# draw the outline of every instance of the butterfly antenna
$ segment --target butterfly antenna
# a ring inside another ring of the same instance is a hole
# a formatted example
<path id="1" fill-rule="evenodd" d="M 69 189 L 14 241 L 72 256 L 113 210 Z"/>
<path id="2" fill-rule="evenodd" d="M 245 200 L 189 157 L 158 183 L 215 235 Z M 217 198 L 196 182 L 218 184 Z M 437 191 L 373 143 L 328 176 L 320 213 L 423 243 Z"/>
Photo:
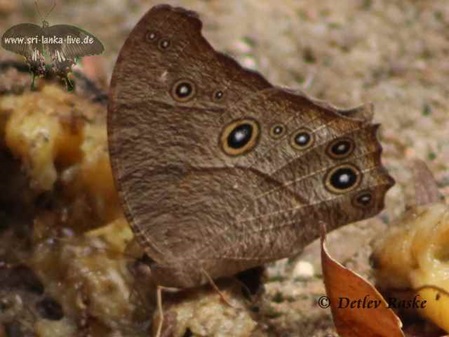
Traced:
<path id="1" fill-rule="evenodd" d="M 52 7 L 50 9 L 45 16 L 43 20 L 47 20 L 46 19 L 50 14 L 56 6 L 56 0 L 54 0 L 53 3 Z"/>
<path id="2" fill-rule="evenodd" d="M 56 6 L 56 0 L 53 1 L 53 4 L 49 11 L 47 12 L 45 16 L 43 16 L 39 8 L 38 1 L 39 0 L 35 0 L 35 4 L 36 10 L 41 19 L 41 21 L 45 21 L 46 19 L 50 14 Z"/>
<path id="3" fill-rule="evenodd" d="M 38 2 L 39 1 L 35 0 L 34 4 L 35 3 L 36 10 L 38 14 L 41 19 L 42 22 L 44 20 L 41 12 L 40 11 L 39 7 Z"/>

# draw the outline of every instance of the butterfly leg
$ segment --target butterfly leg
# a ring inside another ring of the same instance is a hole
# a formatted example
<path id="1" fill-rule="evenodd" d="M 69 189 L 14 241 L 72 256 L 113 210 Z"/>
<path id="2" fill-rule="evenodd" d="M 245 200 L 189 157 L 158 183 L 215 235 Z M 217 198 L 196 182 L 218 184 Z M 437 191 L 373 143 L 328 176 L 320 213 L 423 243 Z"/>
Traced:
<path id="1" fill-rule="evenodd" d="M 73 59 L 66 57 L 63 53 L 58 50 L 56 50 L 52 55 L 53 64 L 52 68 L 55 75 L 61 78 L 65 81 L 67 91 L 73 91 L 75 87 L 73 82 L 69 79 L 68 75 L 71 71 L 73 66 L 75 65 L 75 61 Z"/>
<path id="2" fill-rule="evenodd" d="M 65 75 L 64 80 L 66 84 L 67 91 L 71 92 L 72 91 L 75 89 L 74 83 L 68 78 L 68 75 Z"/>
<path id="3" fill-rule="evenodd" d="M 30 89 L 32 91 L 36 91 L 35 81 L 36 75 L 33 71 L 32 73 L 32 79 Z"/>
<path id="4" fill-rule="evenodd" d="M 36 77 L 41 77 L 45 75 L 46 74 L 45 59 L 39 52 L 38 50 L 34 50 L 32 55 L 31 58 L 26 58 L 26 61 L 29 67 L 29 69 L 32 75 L 31 90 L 33 91 L 37 90 L 36 87 L 36 82 L 35 81 Z"/>
<path id="5" fill-rule="evenodd" d="M 157 288 L 156 292 L 157 310 L 159 317 L 159 319 L 157 323 L 157 327 L 156 334 L 153 334 L 154 337 L 161 337 L 166 335 L 166 333 L 165 332 L 162 336 L 162 331 L 164 323 L 164 315 L 162 301 L 162 291 L 173 292 L 177 292 L 180 290 L 176 288 L 166 287 L 158 285 Z M 154 328 L 153 331 L 154 333 Z"/>
<path id="6" fill-rule="evenodd" d="M 163 287 L 161 286 L 157 286 L 157 303 L 158 311 L 160 319 L 159 318 L 158 326 L 156 334 L 156 337 L 160 337 L 161 336 L 164 319 L 163 309 L 162 304 L 162 293 Z"/>
<path id="7" fill-rule="evenodd" d="M 212 287 L 218 294 L 223 302 L 227 304 L 230 307 L 234 309 L 242 309 L 238 307 L 237 307 L 231 303 L 226 295 L 221 291 L 213 280 L 207 272 L 202 267 L 201 269 L 202 273 L 204 274 L 207 279 L 209 283 Z"/>

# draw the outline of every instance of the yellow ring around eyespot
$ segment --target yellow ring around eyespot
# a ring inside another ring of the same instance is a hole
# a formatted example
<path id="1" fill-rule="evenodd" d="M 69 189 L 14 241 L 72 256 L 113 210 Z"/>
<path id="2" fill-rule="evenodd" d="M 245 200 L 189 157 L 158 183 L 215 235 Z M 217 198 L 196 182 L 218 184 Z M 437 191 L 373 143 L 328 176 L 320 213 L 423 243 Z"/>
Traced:
<path id="1" fill-rule="evenodd" d="M 346 158 L 351 155 L 355 148 L 355 145 L 354 140 L 348 137 L 341 137 L 343 138 L 338 138 L 334 140 L 328 145 L 326 149 L 326 153 L 330 158 L 335 159 L 342 159 Z M 341 141 L 346 141 L 350 144 L 350 148 L 349 149 L 346 153 L 342 154 L 336 154 L 331 152 L 332 147 L 339 142 L 343 142 Z"/>
<path id="2" fill-rule="evenodd" d="M 280 138 L 286 134 L 286 130 L 287 130 L 286 126 L 280 123 L 277 123 L 272 126 L 270 130 L 270 136 L 275 139 L 279 139 Z M 274 131 L 277 127 L 281 127 L 282 129 L 281 133 L 280 134 L 276 134 Z"/>
<path id="3" fill-rule="evenodd" d="M 309 129 L 305 128 L 299 128 L 301 129 L 297 129 L 292 135 L 290 139 L 290 143 L 293 148 L 299 150 L 304 150 L 309 148 L 314 144 L 315 140 L 315 138 L 313 134 Z M 302 132 L 307 133 L 310 137 L 310 139 L 308 143 L 306 145 L 302 146 L 296 143 L 295 140 L 296 136 Z"/>
<path id="4" fill-rule="evenodd" d="M 243 118 L 232 122 L 225 127 L 222 132 L 219 140 L 220 146 L 224 152 L 226 154 L 230 156 L 236 156 L 244 154 L 252 150 L 257 144 L 260 137 L 260 126 L 255 120 L 247 118 Z M 233 148 L 228 145 L 228 138 L 232 131 L 237 127 L 244 124 L 249 124 L 252 128 L 252 132 L 251 137 L 247 143 L 242 147 L 237 149 Z"/>
<path id="5" fill-rule="evenodd" d="M 346 163 L 345 164 L 339 165 L 335 167 L 328 171 L 324 178 L 324 184 L 327 190 L 332 193 L 337 194 L 341 194 L 349 192 L 353 190 L 359 186 L 361 182 L 362 178 L 362 174 L 358 167 L 352 164 Z M 340 189 L 333 186 L 330 182 L 331 177 L 335 174 L 336 170 L 337 171 L 341 169 L 349 169 L 353 171 L 356 176 L 356 180 L 354 184 L 353 185 L 349 187 L 344 189 Z"/>

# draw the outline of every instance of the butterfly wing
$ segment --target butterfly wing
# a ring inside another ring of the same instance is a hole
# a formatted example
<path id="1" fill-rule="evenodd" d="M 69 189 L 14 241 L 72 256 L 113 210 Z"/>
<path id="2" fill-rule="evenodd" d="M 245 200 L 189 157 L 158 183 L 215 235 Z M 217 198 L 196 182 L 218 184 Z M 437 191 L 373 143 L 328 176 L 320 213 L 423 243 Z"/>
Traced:
<path id="1" fill-rule="evenodd" d="M 194 13 L 166 6 L 159 6 L 152 9 L 140 22 L 130 35 L 120 53 L 111 82 L 109 119 L 108 126 L 112 164 L 115 168 L 118 186 L 121 192 L 130 221 L 136 233 L 141 233 L 142 224 L 148 224 L 143 235 L 136 235 L 142 241 L 154 237 L 160 237 L 158 233 L 147 235 L 149 231 L 165 227 L 148 223 L 147 219 L 151 214 L 143 210 L 137 216 L 134 206 L 133 194 L 131 185 L 140 180 L 135 174 L 140 175 L 144 172 L 136 169 L 136 159 L 144 160 L 149 182 L 160 167 L 165 167 L 174 164 L 178 167 L 197 165 L 215 166 L 217 158 L 217 136 L 203 131 L 221 129 L 220 117 L 224 112 L 228 102 L 234 102 L 251 93 L 272 87 L 260 74 L 248 71 L 245 79 L 241 78 L 241 68 L 234 60 L 216 52 L 200 34 L 201 22 Z M 148 247 L 152 258 L 163 261 L 170 249 L 151 243 Z M 144 141 L 153 144 L 149 147 L 141 145 L 139 155 L 133 151 L 144 133 L 152 138 Z M 190 87 L 191 91 L 189 96 L 178 97 L 177 92 Z M 159 198 L 155 196 L 147 205 L 157 207 Z M 154 125 L 158 133 L 148 132 L 148 125 Z M 142 187 L 143 191 L 151 196 L 155 190 Z M 176 124 L 183 120 L 188 125 L 177 128 Z M 170 196 L 163 187 L 163 195 Z M 183 151 L 184 146 L 192 151 Z M 202 147 L 196 146 L 200 143 L 205 143 Z"/>
<path id="2" fill-rule="evenodd" d="M 61 57 L 74 60 L 76 58 L 91 55 L 96 55 L 101 54 L 104 50 L 103 44 L 92 34 L 80 28 L 70 25 L 54 25 L 45 28 L 45 35 L 49 38 L 55 37 L 54 42 L 47 44 L 51 55 L 55 55 L 58 51 Z"/>
<path id="3" fill-rule="evenodd" d="M 53 26 L 47 26 L 43 28 L 47 42 L 45 45 L 52 59 L 52 68 L 54 73 L 65 80 L 69 91 L 73 90 L 74 87 L 68 76 L 76 62 L 76 59 L 83 56 L 100 54 L 105 50 L 101 42 L 94 36 L 88 32 L 77 27 L 69 25 L 55 25 Z"/>
<path id="4" fill-rule="evenodd" d="M 229 275 L 248 268 L 294 254 L 319 235 L 319 221 L 326 222 L 330 229 L 374 215 L 382 209 L 384 194 L 393 182 L 380 164 L 380 145 L 376 137 L 376 126 L 367 120 L 347 117 L 358 113 L 353 111 L 344 112 L 313 100 L 272 86 L 261 75 L 243 68 L 230 58 L 214 50 L 201 34 L 201 22 L 193 12 L 164 5 L 155 7 L 144 16 L 131 33 L 120 53 L 112 76 L 108 120 L 109 146 L 113 170 L 126 215 L 138 239 L 155 263 L 152 269 L 159 283 L 179 287 L 193 286 L 206 282 L 202 270 L 214 278 Z"/>
<path id="5" fill-rule="evenodd" d="M 37 25 L 29 23 L 25 23 L 17 25 L 10 28 L 3 34 L 1 43 L 3 48 L 7 50 L 23 56 L 25 57 L 27 62 L 30 66 L 31 71 L 36 75 L 41 75 L 45 73 L 45 59 L 43 53 L 43 46 L 41 40 L 43 29 Z"/>
<path id="6" fill-rule="evenodd" d="M 32 57 L 33 51 L 38 50 L 42 54 L 43 49 L 42 48 L 41 38 L 42 32 L 42 27 L 34 24 L 26 23 L 16 25 L 10 28 L 3 34 L 2 39 L 2 47 L 7 50 L 18 54 L 26 57 L 27 59 Z"/>
<path id="7" fill-rule="evenodd" d="M 102 43 L 94 36 L 88 32 L 75 26 L 67 25 L 52 25 L 44 28 L 44 33 L 48 42 L 46 46 L 52 59 L 53 69 L 56 74 L 61 77 L 66 78 L 72 67 L 75 63 L 76 58 L 91 55 L 101 54 L 104 50 Z"/>

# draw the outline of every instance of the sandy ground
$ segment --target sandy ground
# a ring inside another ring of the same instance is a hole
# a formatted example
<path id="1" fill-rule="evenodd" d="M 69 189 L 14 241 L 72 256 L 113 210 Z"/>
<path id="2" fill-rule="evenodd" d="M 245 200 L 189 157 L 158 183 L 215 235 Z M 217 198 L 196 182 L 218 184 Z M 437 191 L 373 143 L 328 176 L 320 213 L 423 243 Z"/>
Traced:
<path id="1" fill-rule="evenodd" d="M 352 0 L 278 1 L 237 0 L 217 1 L 186 0 L 182 1 L 167 1 L 199 12 L 204 23 L 203 33 L 216 49 L 233 55 L 239 62 L 264 74 L 272 83 L 302 90 L 313 96 L 343 107 L 351 107 L 366 102 L 373 102 L 375 106 L 375 120 L 382 124 L 381 137 L 384 148 L 383 162 L 398 182 L 387 196 L 386 210 L 380 217 L 341 230 L 331 238 L 331 251 L 340 261 L 365 275 L 369 275 L 370 242 L 384 231 L 386 225 L 403 212 L 405 204 L 410 202 L 410 177 L 407 161 L 417 157 L 425 161 L 433 172 L 443 193 L 449 195 L 449 88 L 446 83 L 449 76 L 449 4 L 446 0 L 421 1 L 417 0 Z M 307 249 L 301 257 L 276 263 L 269 268 L 269 281 L 266 285 L 267 297 L 272 300 L 273 311 L 268 324 L 275 326 L 273 336 L 324 336 L 333 329 L 328 312 L 316 307 L 316 300 L 324 291 L 321 281 L 316 245 Z M 96 75 L 108 79 L 121 44 L 135 23 L 156 1 L 118 0 L 80 1 L 60 1 L 48 18 L 49 24 L 66 23 L 77 25 L 93 33 L 105 44 L 105 54 L 95 59 L 97 70 Z M 14 2 L 0 0 L 0 31 L 20 22 L 39 22 L 33 3 L 25 0 Z M 309 261 L 313 268 L 313 277 L 297 269 L 298 261 Z M 40 0 L 42 13 L 51 6 L 51 2 Z M 0 58 L 8 54 L 0 50 Z"/>

